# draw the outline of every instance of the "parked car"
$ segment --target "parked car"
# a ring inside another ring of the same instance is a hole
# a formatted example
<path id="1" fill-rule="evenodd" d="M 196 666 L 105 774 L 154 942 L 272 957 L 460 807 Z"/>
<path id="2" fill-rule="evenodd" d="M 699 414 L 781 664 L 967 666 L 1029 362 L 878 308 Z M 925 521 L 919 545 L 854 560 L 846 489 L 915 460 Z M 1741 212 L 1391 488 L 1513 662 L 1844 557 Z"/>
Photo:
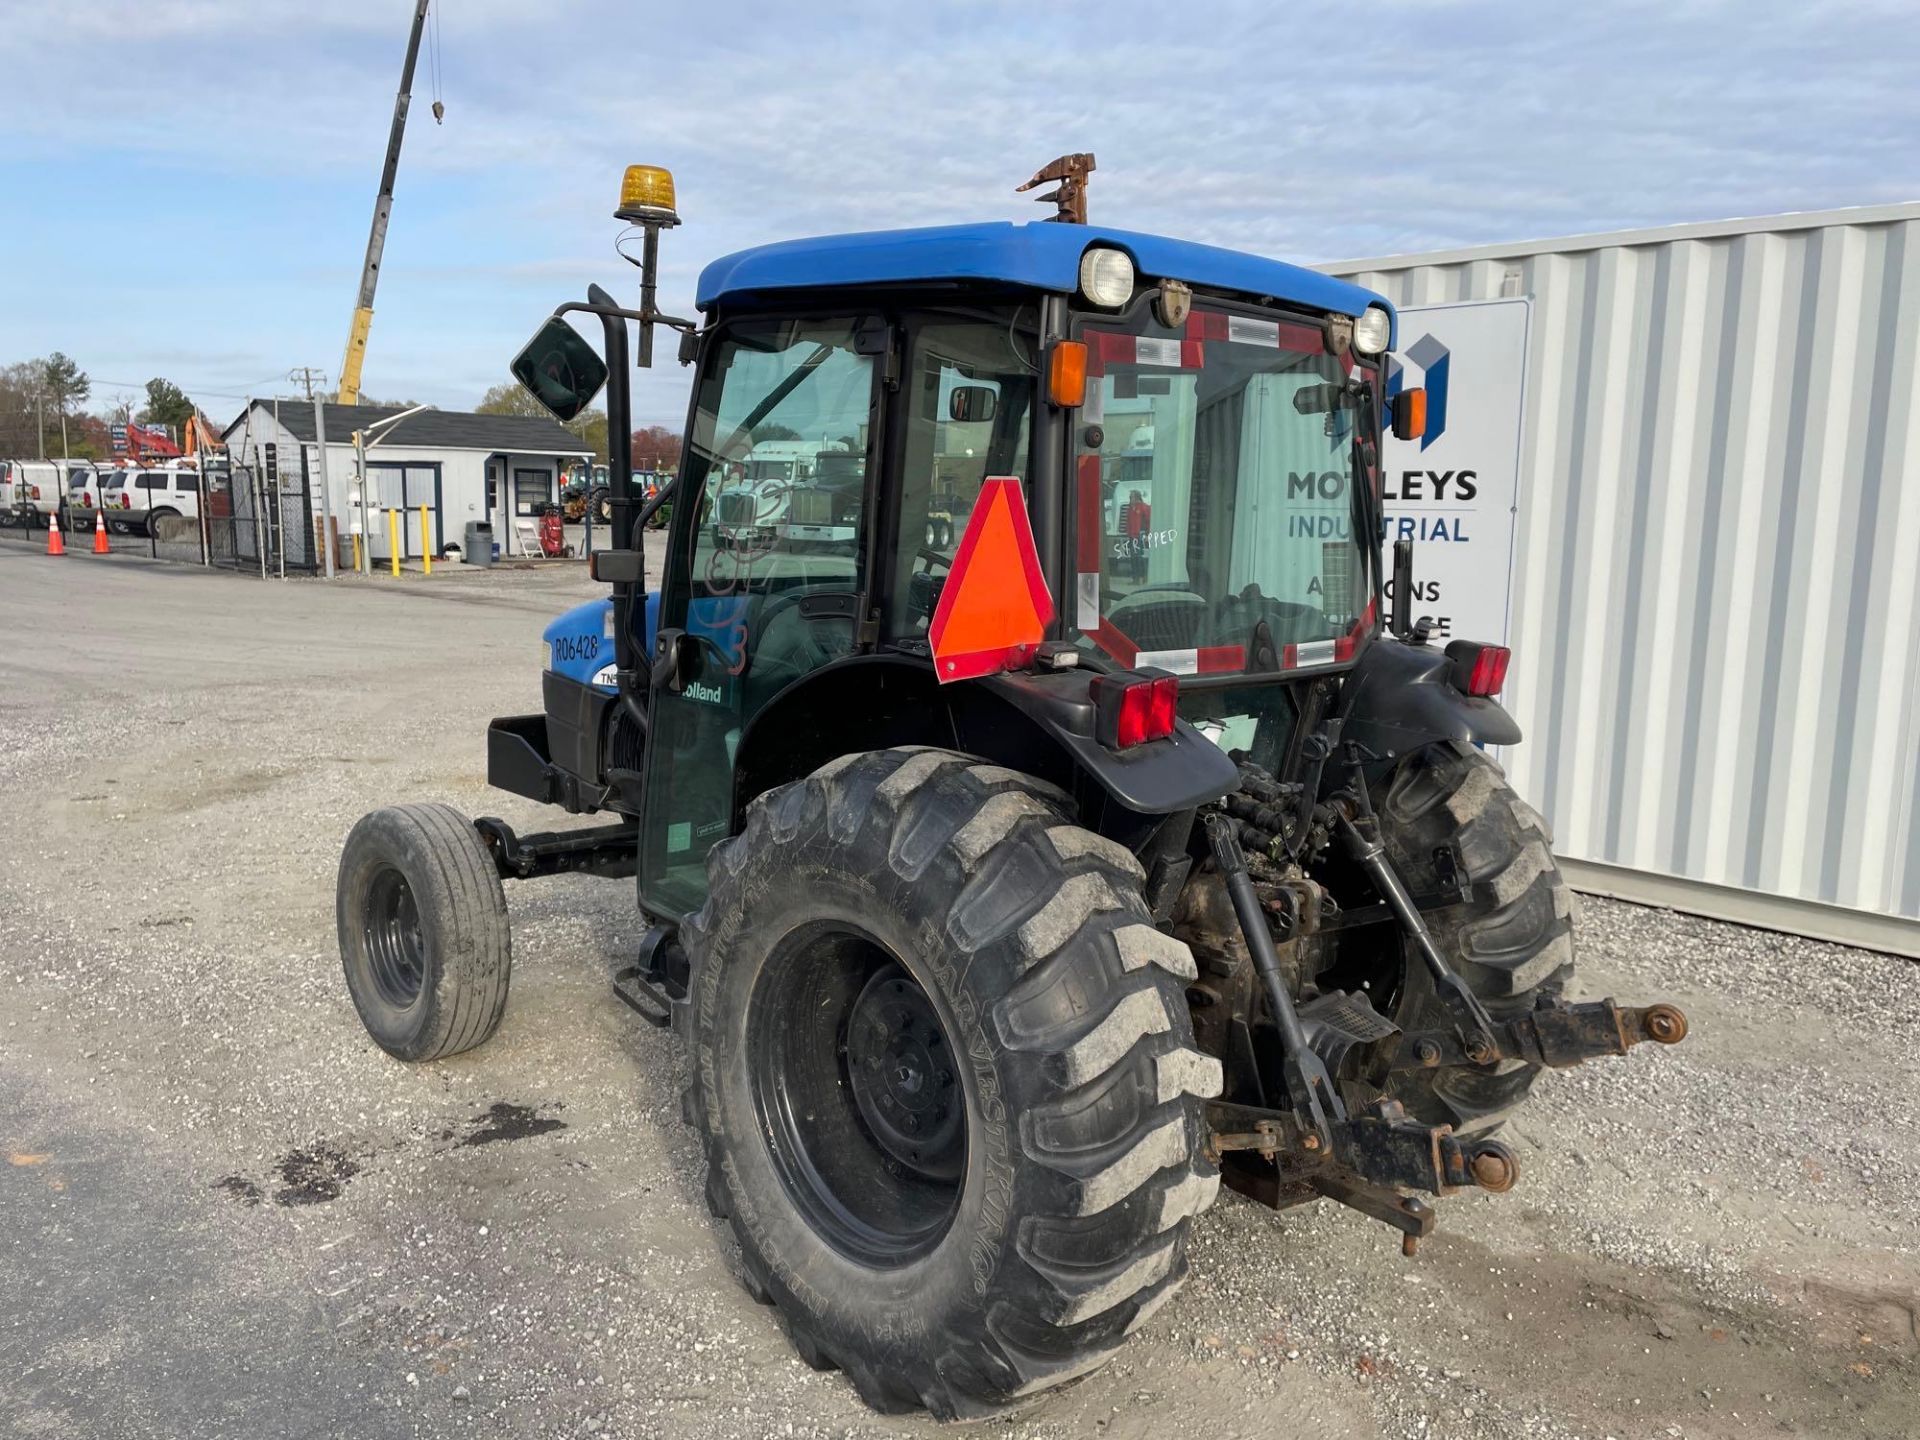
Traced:
<path id="1" fill-rule="evenodd" d="M 191 468 L 173 466 L 105 471 L 100 481 L 100 499 L 106 512 L 109 530 L 120 534 L 152 534 L 154 524 L 166 516 L 199 517 L 200 475 Z"/>
<path id="2" fill-rule="evenodd" d="M 61 460 L 6 462 L 6 487 L 0 494 L 0 508 L 28 525 L 44 526 L 52 515 L 65 514 L 68 493 L 71 486 L 89 487 L 98 472 L 91 461 L 67 459 Z"/>
<path id="3" fill-rule="evenodd" d="M 93 530 L 102 504 L 102 484 L 114 471 L 89 464 L 84 467 L 75 466 L 68 471 L 63 525 L 68 532 L 83 533 Z"/>

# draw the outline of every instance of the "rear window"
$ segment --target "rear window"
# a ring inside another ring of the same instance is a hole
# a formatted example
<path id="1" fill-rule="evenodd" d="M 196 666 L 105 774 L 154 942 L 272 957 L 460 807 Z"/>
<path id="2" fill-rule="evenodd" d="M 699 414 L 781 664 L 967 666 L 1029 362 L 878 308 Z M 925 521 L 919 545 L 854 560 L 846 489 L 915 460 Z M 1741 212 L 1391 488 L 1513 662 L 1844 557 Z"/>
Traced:
<path id="1" fill-rule="evenodd" d="M 110 475 L 103 476 L 100 481 L 100 489 L 105 490 L 123 489 L 125 478 L 124 474 L 115 473 Z"/>
<path id="2" fill-rule="evenodd" d="M 151 473 L 143 473 L 138 478 L 136 483 L 138 488 L 147 489 L 166 489 L 167 479 L 164 475 Z"/>

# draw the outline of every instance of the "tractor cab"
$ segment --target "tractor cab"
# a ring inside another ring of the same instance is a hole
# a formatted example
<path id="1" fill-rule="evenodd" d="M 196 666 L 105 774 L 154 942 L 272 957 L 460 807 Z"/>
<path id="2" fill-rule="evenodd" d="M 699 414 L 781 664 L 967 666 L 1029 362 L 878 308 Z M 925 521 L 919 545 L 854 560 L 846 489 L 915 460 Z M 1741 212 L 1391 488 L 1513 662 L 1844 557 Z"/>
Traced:
<path id="1" fill-rule="evenodd" d="M 614 625 L 647 663 L 626 666 L 622 702 L 572 695 L 576 681 L 549 674 L 549 729 L 598 731 L 600 753 L 638 760 L 622 782 L 568 771 L 556 788 L 585 788 L 640 819 L 640 903 L 666 921 L 699 907 L 709 847 L 732 832 L 752 796 L 825 760 L 862 734 L 877 742 L 982 726 L 1010 753 L 1126 820 L 1179 798 L 1193 804 L 1233 787 L 1232 749 L 1277 769 L 1293 736 L 1299 681 L 1351 669 L 1382 625 L 1376 534 L 1380 424 L 1392 412 L 1383 369 L 1395 326 L 1390 305 L 1367 290 L 1282 262 L 1119 229 L 1045 220 L 836 236 L 759 247 L 712 262 L 698 281 L 699 323 L 679 322 L 694 387 L 664 572 L 614 595 Z M 948 696 L 934 624 L 951 590 L 961 616 L 1007 603 L 1008 587 L 962 584 L 967 538 L 988 485 L 1013 480 L 1021 502 L 1019 542 L 1046 620 L 989 640 L 999 654 L 972 678 L 1005 677 L 992 698 Z M 1185 724 L 1127 754 L 1098 740 L 1088 694 L 1098 678 L 1172 674 Z M 539 371 L 539 340 L 518 368 Z"/>
<path id="2" fill-rule="evenodd" d="M 1021 188 L 1056 182 L 1053 220 L 830 236 L 762 246 L 714 261 L 699 276 L 696 320 L 661 314 L 654 300 L 659 238 L 678 219 L 669 175 L 635 166 L 616 214 L 642 230 L 640 306 L 627 310 L 600 288 L 558 309 L 512 364 L 521 382 L 564 422 L 607 388 L 612 546 L 589 560 L 611 592 L 547 627 L 542 713 L 495 719 L 487 743 L 493 785 L 609 824 L 529 835 L 432 804 L 381 809 L 356 826 L 342 859 L 338 922 L 349 989 L 374 1039 L 401 1059 L 437 1058 L 480 1044 L 501 1019 L 511 954 L 501 882 L 575 870 L 632 880 L 646 932 L 613 987 L 636 1012 L 687 1033 L 694 1057 L 685 1113 L 701 1132 L 712 1212 L 733 1222 L 750 1288 L 781 1309 L 803 1356 L 844 1370 L 874 1406 L 977 1417 L 1100 1364 L 1182 1281 L 1187 1230 L 1224 1183 L 1277 1208 L 1328 1197 L 1393 1226 L 1410 1255 L 1435 1218 L 1418 1194 L 1511 1187 L 1519 1161 L 1493 1133 L 1544 1070 L 1685 1036 L 1679 1010 L 1563 1000 L 1574 962 L 1574 907 L 1545 827 L 1482 749 L 1521 738 L 1499 701 L 1508 651 L 1459 639 L 1439 650 L 1410 618 L 1411 543 L 1393 547 L 1395 614 L 1383 611 L 1381 442 L 1420 434 L 1424 395 L 1387 386 L 1395 312 L 1373 292 L 1271 259 L 1088 222 L 1089 155 L 1063 155 Z M 629 338 L 648 365 L 657 328 L 675 330 L 693 388 L 678 475 L 648 497 L 627 463 Z M 666 516 L 664 564 L 649 575 L 640 539 Z M 578 312 L 601 322 L 598 351 L 565 318 Z"/>

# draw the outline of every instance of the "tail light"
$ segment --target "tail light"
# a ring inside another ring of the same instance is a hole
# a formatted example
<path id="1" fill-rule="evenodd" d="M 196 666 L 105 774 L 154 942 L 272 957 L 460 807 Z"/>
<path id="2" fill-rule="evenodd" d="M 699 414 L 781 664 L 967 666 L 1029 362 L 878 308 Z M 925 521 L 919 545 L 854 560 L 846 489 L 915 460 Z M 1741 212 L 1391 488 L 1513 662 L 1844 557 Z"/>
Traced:
<path id="1" fill-rule="evenodd" d="M 94 508 L 94 502 L 91 492 L 82 491 L 81 501 L 83 508 Z"/>
<path id="2" fill-rule="evenodd" d="M 120 498 L 120 505 L 123 510 L 130 508 L 130 499 L 124 492 Z"/>
<path id="3" fill-rule="evenodd" d="M 1174 675 L 1152 670 L 1094 677 L 1090 687 L 1095 706 L 1095 735 L 1100 744 L 1112 749 L 1125 749 L 1173 734 L 1177 717 L 1178 679 Z"/>
<path id="4" fill-rule="evenodd" d="M 36 500 L 41 499 L 40 488 L 36 485 L 30 487 L 30 495 L 32 499 Z"/>
<path id="5" fill-rule="evenodd" d="M 1447 646 L 1446 656 L 1452 662 L 1450 678 L 1456 688 L 1469 696 L 1490 697 L 1498 694 L 1502 688 L 1507 674 L 1511 653 L 1509 647 L 1481 644 L 1469 641 L 1454 641 Z"/>

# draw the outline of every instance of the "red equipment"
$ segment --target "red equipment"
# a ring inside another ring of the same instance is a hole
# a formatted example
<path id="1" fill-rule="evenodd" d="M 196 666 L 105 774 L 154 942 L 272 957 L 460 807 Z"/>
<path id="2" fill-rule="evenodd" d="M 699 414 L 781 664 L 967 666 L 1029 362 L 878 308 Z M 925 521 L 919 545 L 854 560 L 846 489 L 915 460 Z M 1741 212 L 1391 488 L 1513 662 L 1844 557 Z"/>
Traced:
<path id="1" fill-rule="evenodd" d="M 565 542 L 563 512 L 556 506 L 549 506 L 541 515 L 539 538 L 542 555 L 548 558 L 571 557 L 573 548 Z"/>

